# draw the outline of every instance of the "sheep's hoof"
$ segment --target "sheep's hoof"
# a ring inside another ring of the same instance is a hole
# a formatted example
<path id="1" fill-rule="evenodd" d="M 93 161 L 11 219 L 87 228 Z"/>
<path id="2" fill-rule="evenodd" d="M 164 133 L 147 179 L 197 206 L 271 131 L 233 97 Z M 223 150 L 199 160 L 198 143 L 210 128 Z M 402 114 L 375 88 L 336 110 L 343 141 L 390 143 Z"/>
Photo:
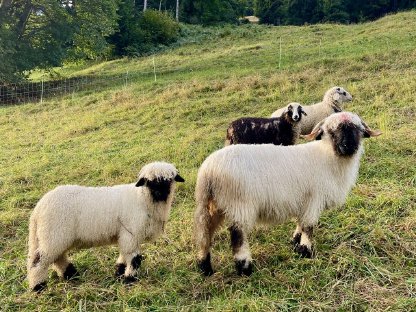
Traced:
<path id="1" fill-rule="evenodd" d="M 119 263 L 117 264 L 116 265 L 116 269 L 115 276 L 119 278 L 123 276 L 125 272 L 126 266 L 124 263 Z"/>
<path id="2" fill-rule="evenodd" d="M 291 242 L 294 246 L 295 247 L 299 245 L 301 240 L 301 233 L 297 233 L 293 238 Z"/>
<path id="3" fill-rule="evenodd" d="M 73 279 L 79 277 L 79 275 L 75 267 L 75 266 L 71 263 L 70 262 L 66 269 L 63 275 L 63 276 L 66 280 Z"/>
<path id="4" fill-rule="evenodd" d="M 214 274 L 211 263 L 211 258 L 210 253 L 208 253 L 205 259 L 199 261 L 198 264 L 199 269 L 200 269 L 205 276 L 210 276 Z"/>
<path id="5" fill-rule="evenodd" d="M 47 282 L 46 284 L 46 282 L 42 282 L 38 284 L 33 287 L 32 291 L 38 293 L 39 293 L 45 289 L 46 289 Z"/>
<path id="6" fill-rule="evenodd" d="M 305 245 L 299 245 L 295 247 L 295 251 L 299 254 L 304 258 L 312 258 L 312 250 L 310 249 Z"/>
<path id="7" fill-rule="evenodd" d="M 127 276 L 123 279 L 123 283 L 126 284 L 131 284 L 137 281 L 138 279 L 137 277 L 133 276 L 129 275 L 131 276 Z"/>
<path id="8" fill-rule="evenodd" d="M 237 274 L 241 276 L 250 276 L 253 272 L 253 268 L 252 263 L 247 260 L 237 260 L 236 262 L 235 260 L 236 271 L 237 269 Z M 248 261 L 248 265 L 246 264 Z"/>

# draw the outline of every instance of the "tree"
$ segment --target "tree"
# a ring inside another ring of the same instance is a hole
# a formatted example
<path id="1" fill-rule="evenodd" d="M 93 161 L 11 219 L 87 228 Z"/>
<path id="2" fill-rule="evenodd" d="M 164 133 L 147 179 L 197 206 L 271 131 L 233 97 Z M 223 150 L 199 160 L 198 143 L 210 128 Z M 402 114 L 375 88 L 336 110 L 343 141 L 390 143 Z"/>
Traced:
<path id="1" fill-rule="evenodd" d="M 184 17 L 185 22 L 193 24 L 197 24 L 210 25 L 220 23 L 236 23 L 240 15 L 241 9 L 240 2 L 237 0 L 224 1 L 218 0 L 182 0 L 182 10 Z"/>
<path id="2" fill-rule="evenodd" d="M 105 37 L 114 32 L 116 25 L 116 16 L 117 0 L 63 0 L 59 1 L 53 0 L 2 0 L 0 8 L 0 58 L 9 65 L 0 67 L 0 76 L 3 81 L 12 81 L 24 77 L 24 73 L 35 68 L 45 68 L 61 65 L 63 61 L 69 57 L 74 58 L 84 57 L 94 58 L 106 55 L 110 52 Z"/>

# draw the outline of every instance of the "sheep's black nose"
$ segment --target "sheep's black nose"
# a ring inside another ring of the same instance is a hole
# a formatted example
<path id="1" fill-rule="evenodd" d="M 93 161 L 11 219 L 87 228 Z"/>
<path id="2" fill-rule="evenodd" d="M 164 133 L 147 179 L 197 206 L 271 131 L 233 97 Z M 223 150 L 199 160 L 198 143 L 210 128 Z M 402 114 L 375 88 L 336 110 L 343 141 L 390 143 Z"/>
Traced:
<path id="1" fill-rule="evenodd" d="M 294 121 L 298 121 L 299 117 L 300 116 L 295 115 L 292 117 Z"/>

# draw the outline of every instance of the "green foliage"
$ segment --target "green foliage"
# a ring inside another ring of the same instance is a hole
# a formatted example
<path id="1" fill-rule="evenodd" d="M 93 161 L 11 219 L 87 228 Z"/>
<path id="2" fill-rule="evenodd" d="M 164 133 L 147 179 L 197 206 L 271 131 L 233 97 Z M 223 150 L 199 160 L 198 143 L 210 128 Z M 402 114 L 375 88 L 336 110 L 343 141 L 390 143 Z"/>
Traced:
<path id="1" fill-rule="evenodd" d="M 221 23 L 237 23 L 239 18 L 242 14 L 244 10 L 244 2 L 237 0 L 226 1 L 216 0 L 182 0 L 181 7 L 182 15 L 185 22 L 195 24 L 211 25 Z"/>
<path id="2" fill-rule="evenodd" d="M 150 52 L 158 50 L 160 46 L 168 45 L 178 40 L 180 27 L 178 23 L 171 17 L 169 13 L 149 9 L 144 12 L 138 12 L 131 2 L 126 1 L 122 5 L 119 13 L 121 17 L 119 24 L 120 28 L 118 32 L 110 39 L 113 44 L 117 55 L 129 55 L 134 56 L 146 54 Z"/>
<path id="3" fill-rule="evenodd" d="M 349 0 L 257 0 L 255 6 L 255 10 L 262 23 L 278 25 L 282 25 L 287 24 L 291 25 L 314 24 L 320 22 L 336 22 L 340 23 L 359 22 L 376 19 L 390 12 L 395 12 L 398 10 L 408 9 L 416 7 L 416 1 L 382 0 L 361 1 Z"/>
<path id="4" fill-rule="evenodd" d="M 71 1 L 40 0 L 36 1 L 29 0 L 11 1 L 2 1 L 0 8 L 0 58 L 8 64 L 0 67 L 0 76 L 3 83 L 10 82 L 24 77 L 27 72 L 36 68 L 48 68 L 61 65 L 67 58 L 85 58 L 92 59 L 109 55 L 108 44 L 105 39 L 116 28 L 116 11 L 118 0 L 96 0 L 92 1 L 80 0 L 75 2 Z"/>

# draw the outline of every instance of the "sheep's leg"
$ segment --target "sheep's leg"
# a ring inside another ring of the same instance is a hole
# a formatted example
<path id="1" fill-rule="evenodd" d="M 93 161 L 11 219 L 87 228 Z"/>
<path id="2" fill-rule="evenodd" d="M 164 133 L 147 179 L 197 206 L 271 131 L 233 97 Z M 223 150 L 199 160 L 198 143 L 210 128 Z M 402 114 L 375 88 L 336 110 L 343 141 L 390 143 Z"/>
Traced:
<path id="1" fill-rule="evenodd" d="M 302 228 L 298 221 L 297 224 L 297 225 L 295 230 L 293 234 L 292 243 L 295 246 L 293 247 L 297 247 L 300 244 L 302 232 Z"/>
<path id="2" fill-rule="evenodd" d="M 252 260 L 250 251 L 249 246 L 246 235 L 242 228 L 238 224 L 234 224 L 229 227 L 230 234 L 231 238 L 231 243 L 232 251 L 234 256 L 236 268 L 238 275 L 242 275 L 251 276 L 253 269 L 252 264 Z"/>
<path id="3" fill-rule="evenodd" d="M 214 272 L 211 263 L 211 253 L 212 239 L 214 234 L 216 230 L 221 224 L 224 219 L 224 215 L 218 211 L 213 201 L 210 201 L 206 208 L 202 205 L 198 206 L 195 216 L 195 231 L 196 243 L 199 248 L 198 257 L 198 266 L 199 268 L 205 276 L 211 276 Z"/>
<path id="4" fill-rule="evenodd" d="M 68 280 L 70 279 L 78 276 L 78 273 L 74 265 L 71 263 L 69 261 L 66 253 L 64 253 L 56 259 L 53 264 L 53 266 L 55 270 L 58 274 L 58 276 L 62 277 Z"/>
<path id="5" fill-rule="evenodd" d="M 116 277 L 120 277 L 124 275 L 126 267 L 126 261 L 125 261 L 123 256 L 120 254 L 117 260 L 116 265 L 116 270 L 115 275 Z"/>
<path id="6" fill-rule="evenodd" d="M 302 226 L 301 231 L 302 229 L 302 232 L 299 244 L 295 247 L 295 251 L 301 255 L 302 257 L 311 258 L 313 253 L 312 244 L 313 225 L 308 225 L 306 226 Z"/>
<path id="7" fill-rule="evenodd" d="M 131 233 L 126 230 L 120 232 L 119 240 L 120 254 L 119 260 L 123 258 L 126 264 L 124 275 L 124 283 L 130 283 L 136 281 L 137 277 L 136 278 L 137 271 L 140 266 L 141 262 L 143 258 L 139 251 L 138 238 Z"/>

